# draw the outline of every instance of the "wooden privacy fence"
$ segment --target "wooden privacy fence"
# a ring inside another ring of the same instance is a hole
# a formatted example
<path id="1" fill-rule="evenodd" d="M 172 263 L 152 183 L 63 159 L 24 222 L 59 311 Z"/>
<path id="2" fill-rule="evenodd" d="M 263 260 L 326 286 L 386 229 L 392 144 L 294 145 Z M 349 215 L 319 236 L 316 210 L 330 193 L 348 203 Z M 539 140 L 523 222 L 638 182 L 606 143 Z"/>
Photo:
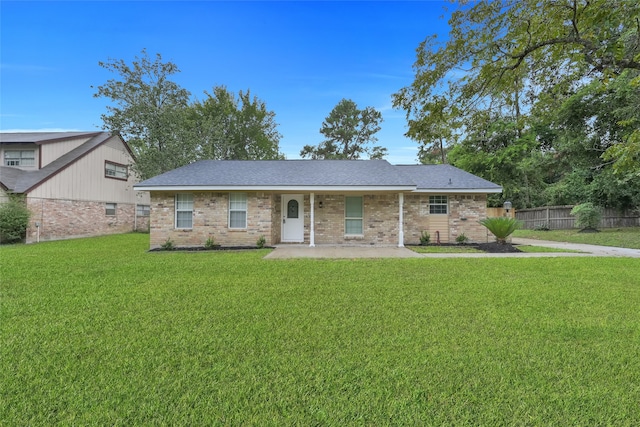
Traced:
<path id="1" fill-rule="evenodd" d="M 570 215 L 573 205 L 566 206 L 554 206 L 524 209 L 517 210 L 515 214 L 516 219 L 523 221 L 523 229 L 533 229 L 545 226 L 550 229 L 570 229 L 575 227 L 575 217 Z M 608 208 L 602 210 L 602 217 L 599 228 L 629 227 L 640 226 L 640 212 L 631 210 L 623 211 Z"/>

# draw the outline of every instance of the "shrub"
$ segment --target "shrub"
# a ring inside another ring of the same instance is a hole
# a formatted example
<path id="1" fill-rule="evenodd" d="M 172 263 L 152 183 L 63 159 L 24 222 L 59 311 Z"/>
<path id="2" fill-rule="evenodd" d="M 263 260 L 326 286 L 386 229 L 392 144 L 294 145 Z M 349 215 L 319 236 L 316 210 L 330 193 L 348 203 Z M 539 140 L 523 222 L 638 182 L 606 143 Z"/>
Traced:
<path id="1" fill-rule="evenodd" d="M 600 208 L 595 207 L 592 203 L 589 202 L 574 206 L 569 215 L 576 216 L 575 225 L 582 229 L 590 229 L 595 230 L 597 229 L 601 219 L 601 213 Z"/>
<path id="2" fill-rule="evenodd" d="M 8 201 L 0 204 L 0 243 L 12 243 L 21 241 L 25 236 L 30 217 L 30 212 L 27 207 L 24 198 L 17 196 L 10 196 Z"/>
<path id="3" fill-rule="evenodd" d="M 210 236 L 206 241 L 204 245 L 205 248 L 208 249 L 213 249 L 219 245 L 215 243 L 215 240 L 213 236 Z"/>
<path id="4" fill-rule="evenodd" d="M 533 229 L 536 231 L 551 231 L 547 222 L 543 222 L 535 225 Z"/>
<path id="5" fill-rule="evenodd" d="M 173 241 L 169 238 L 167 238 L 167 239 L 161 246 L 162 249 L 165 250 L 171 250 L 175 249 L 175 246 Z"/>
<path id="6" fill-rule="evenodd" d="M 258 248 L 262 248 L 265 246 L 266 240 L 264 236 L 265 235 L 261 235 L 257 240 L 256 245 Z"/>
<path id="7" fill-rule="evenodd" d="M 484 226 L 496 237 L 496 241 L 501 244 L 505 244 L 507 239 L 513 232 L 521 227 L 522 223 L 514 218 L 504 217 L 493 217 L 489 218 L 486 218 L 478 222 Z"/>
<path id="8" fill-rule="evenodd" d="M 469 238 L 463 233 L 462 233 L 456 237 L 456 242 L 459 244 L 464 244 L 468 242 Z"/>
<path id="9" fill-rule="evenodd" d="M 430 241 L 430 235 L 427 231 L 423 231 L 420 237 L 420 244 L 424 246 L 428 245 Z"/>

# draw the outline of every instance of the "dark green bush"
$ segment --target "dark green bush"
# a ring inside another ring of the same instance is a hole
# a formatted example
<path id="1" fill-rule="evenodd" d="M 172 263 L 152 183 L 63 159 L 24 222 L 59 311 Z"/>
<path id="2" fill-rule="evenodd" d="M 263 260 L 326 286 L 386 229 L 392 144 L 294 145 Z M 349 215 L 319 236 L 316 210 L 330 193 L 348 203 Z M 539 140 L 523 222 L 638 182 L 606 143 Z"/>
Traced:
<path id="1" fill-rule="evenodd" d="M 430 234 L 426 231 L 424 231 L 421 233 L 420 240 L 421 245 L 425 246 L 429 244 L 430 242 Z"/>
<path id="2" fill-rule="evenodd" d="M 592 203 L 588 202 L 573 207 L 570 213 L 571 215 L 576 217 L 575 224 L 578 228 L 595 230 L 598 228 L 601 218 L 601 212 L 600 208 L 595 207 Z"/>
<path id="3" fill-rule="evenodd" d="M 24 239 L 29 222 L 30 216 L 30 212 L 27 207 L 24 198 L 17 196 L 10 196 L 7 202 L 0 203 L 0 243 L 13 243 L 18 242 Z"/>

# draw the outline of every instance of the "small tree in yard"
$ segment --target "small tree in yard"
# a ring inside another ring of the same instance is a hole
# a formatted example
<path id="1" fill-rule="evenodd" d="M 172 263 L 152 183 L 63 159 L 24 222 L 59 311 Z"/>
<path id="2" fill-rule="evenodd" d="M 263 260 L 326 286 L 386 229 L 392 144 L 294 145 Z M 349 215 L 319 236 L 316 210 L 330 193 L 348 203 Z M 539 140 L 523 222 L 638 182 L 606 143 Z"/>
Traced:
<path id="1" fill-rule="evenodd" d="M 596 231 L 600 222 L 601 218 L 601 211 L 591 203 L 587 202 L 576 206 L 571 210 L 570 215 L 574 216 L 576 217 L 575 224 L 577 227 L 581 228 L 581 231 L 591 230 L 592 231 Z"/>
<path id="2" fill-rule="evenodd" d="M 27 207 L 23 198 L 16 196 L 10 196 L 8 201 L 0 204 L 0 243 L 14 243 L 20 241 L 24 238 L 30 217 L 30 212 Z"/>
<path id="3" fill-rule="evenodd" d="M 497 243 L 505 244 L 507 239 L 513 232 L 521 227 L 522 223 L 514 218 L 504 217 L 493 217 L 489 218 L 485 218 L 479 222 L 489 230 L 496 238 Z"/>

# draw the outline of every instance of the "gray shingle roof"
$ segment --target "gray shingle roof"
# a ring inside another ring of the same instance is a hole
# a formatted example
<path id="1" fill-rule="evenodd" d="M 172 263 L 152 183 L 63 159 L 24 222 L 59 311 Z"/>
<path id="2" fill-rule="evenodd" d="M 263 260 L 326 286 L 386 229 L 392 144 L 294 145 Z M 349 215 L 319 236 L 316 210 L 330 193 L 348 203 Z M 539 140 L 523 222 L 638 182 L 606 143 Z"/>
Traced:
<path id="1" fill-rule="evenodd" d="M 92 132 L 22 132 L 16 133 L 6 132 L 0 133 L 0 143 L 34 143 L 38 144 L 87 137 L 101 133 L 102 132 Z"/>
<path id="2" fill-rule="evenodd" d="M 360 186 L 373 187 L 396 186 L 411 186 L 413 182 L 384 160 L 365 161 L 361 160 L 264 160 L 246 161 L 224 160 L 202 160 L 141 182 L 137 187 L 196 186 L 227 187 L 307 187 Z"/>
<path id="3" fill-rule="evenodd" d="M 501 187 L 498 185 L 470 173 L 450 165 L 443 164 L 439 165 L 400 165 L 396 166 L 407 176 L 411 178 L 417 186 L 417 190 L 467 190 L 471 189 L 478 190 L 483 189 L 501 191 Z"/>
<path id="4" fill-rule="evenodd" d="M 430 165 L 394 166 L 383 160 L 280 160 L 244 161 L 222 160 L 202 160 L 146 180 L 134 186 L 137 190 L 188 189 L 212 190 L 240 188 L 244 189 L 253 188 L 257 189 L 312 188 L 324 189 L 341 188 L 383 190 L 387 189 L 412 191 L 426 189 L 439 189 L 445 191 L 478 190 L 501 191 L 500 186 L 448 165 Z"/>
<path id="5" fill-rule="evenodd" d="M 83 144 L 70 151 L 47 165 L 41 169 L 32 171 L 22 170 L 16 168 L 4 166 L 0 166 L 0 183 L 11 192 L 22 194 L 28 192 L 35 187 L 48 179 L 97 147 L 111 137 L 111 134 L 107 132 L 73 133 L 66 132 L 62 133 L 49 133 L 47 138 L 43 139 L 34 139 L 33 134 L 25 134 L 25 138 L 15 137 L 4 137 L 7 135 L 19 135 L 2 133 L 0 136 L 2 143 L 19 142 L 25 143 L 30 142 L 49 142 L 66 140 L 70 139 L 59 136 L 73 134 L 71 138 L 78 137 L 95 136 Z"/>

